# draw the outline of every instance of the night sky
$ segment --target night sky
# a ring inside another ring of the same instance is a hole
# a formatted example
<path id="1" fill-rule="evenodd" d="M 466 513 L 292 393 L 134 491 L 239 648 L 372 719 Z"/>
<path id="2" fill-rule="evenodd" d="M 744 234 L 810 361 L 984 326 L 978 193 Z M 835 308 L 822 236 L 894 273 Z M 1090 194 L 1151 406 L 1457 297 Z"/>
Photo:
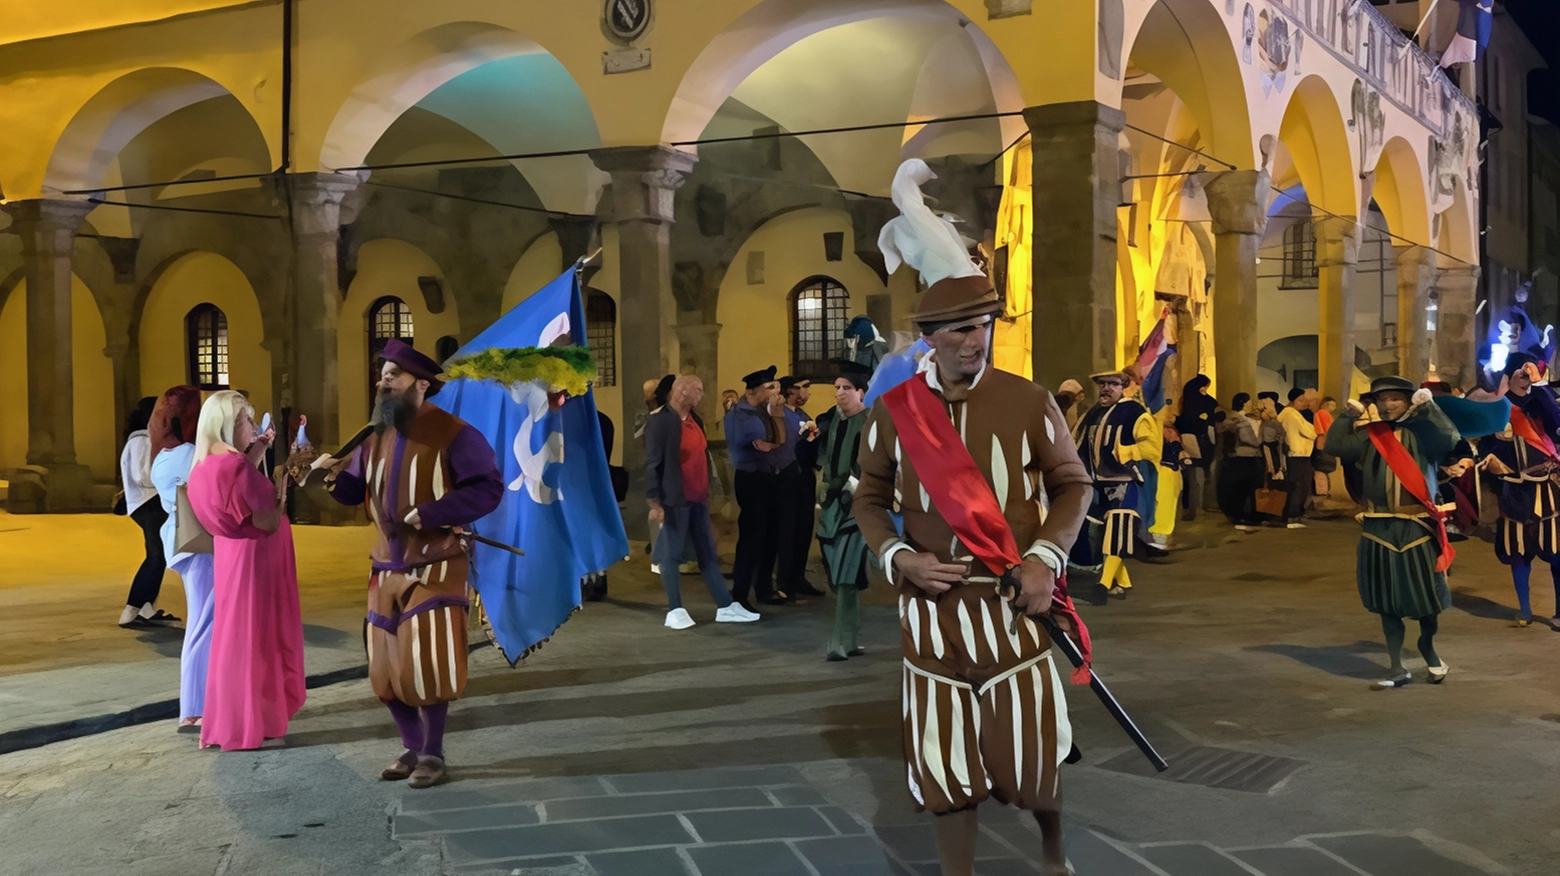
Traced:
<path id="1" fill-rule="evenodd" d="M 1552 68 L 1560 68 L 1560 3 L 1555 0 L 1504 0 L 1503 5 L 1528 37 L 1546 58 Z"/>

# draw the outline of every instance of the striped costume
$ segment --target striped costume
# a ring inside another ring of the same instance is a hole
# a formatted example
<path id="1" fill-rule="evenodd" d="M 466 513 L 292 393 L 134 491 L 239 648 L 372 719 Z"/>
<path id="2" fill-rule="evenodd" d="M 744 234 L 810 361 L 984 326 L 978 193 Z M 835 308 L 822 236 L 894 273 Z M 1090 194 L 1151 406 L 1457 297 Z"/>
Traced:
<path id="1" fill-rule="evenodd" d="M 1490 453 L 1510 469 L 1510 473 L 1493 477 L 1499 499 L 1500 516 L 1497 525 L 1496 556 L 1503 565 L 1529 564 L 1536 558 L 1548 563 L 1555 563 L 1560 547 L 1560 486 L 1555 482 L 1560 465 L 1543 451 L 1509 430 L 1488 440 Z M 1537 405 L 1532 405 L 1536 412 L 1528 419 L 1535 423 L 1544 423 Z M 1533 395 L 1544 390 L 1535 387 Z"/>
<path id="2" fill-rule="evenodd" d="M 1086 413 L 1077 426 L 1074 436 L 1082 462 L 1094 480 L 1095 494 L 1088 516 L 1088 535 L 1077 541 L 1072 551 L 1073 563 L 1083 567 L 1098 567 L 1108 557 L 1131 557 L 1142 531 L 1144 507 L 1152 508 L 1157 496 L 1145 491 L 1145 475 L 1136 462 L 1148 463 L 1147 471 L 1154 472 L 1162 456 L 1163 432 L 1153 415 L 1138 401 L 1124 399 L 1109 406 L 1097 405 Z M 1152 486 L 1157 493 L 1157 482 Z"/>
<path id="3" fill-rule="evenodd" d="M 450 528 L 473 523 L 496 508 L 503 490 L 490 445 L 472 426 L 425 401 L 412 420 L 406 435 L 391 429 L 369 437 L 331 487 L 334 498 L 346 504 L 364 503 L 377 534 L 367 602 L 369 675 L 375 694 L 385 701 L 418 706 L 458 700 L 466 684 L 468 541 Z M 416 529 L 403 521 L 415 507 L 422 527 Z"/>
<path id="4" fill-rule="evenodd" d="M 941 814 L 967 809 L 990 797 L 1033 811 L 1055 811 L 1060 807 L 1058 765 L 1072 747 L 1064 693 L 1051 660 L 1049 636 L 1029 618 L 1015 616 L 1007 600 L 998 595 L 994 573 L 973 559 L 965 582 L 935 596 L 899 579 L 903 658 L 903 727 L 909 789 L 918 808 Z M 963 399 L 948 400 L 938 383 L 933 354 L 925 357 L 919 374 L 939 400 L 993 493 L 1020 549 L 1060 566 L 1082 524 L 1093 486 L 1068 435 L 1065 422 L 1049 392 L 1026 379 L 987 367 L 974 380 Z M 945 564 L 966 556 L 901 447 L 893 417 L 881 402 L 869 414 L 859 456 L 860 476 L 852 509 L 867 545 L 892 569 L 895 555 L 904 550 L 934 553 Z M 902 535 L 890 515 L 896 510 L 903 514 Z M 1042 523 L 1042 496 L 1050 503 Z"/>

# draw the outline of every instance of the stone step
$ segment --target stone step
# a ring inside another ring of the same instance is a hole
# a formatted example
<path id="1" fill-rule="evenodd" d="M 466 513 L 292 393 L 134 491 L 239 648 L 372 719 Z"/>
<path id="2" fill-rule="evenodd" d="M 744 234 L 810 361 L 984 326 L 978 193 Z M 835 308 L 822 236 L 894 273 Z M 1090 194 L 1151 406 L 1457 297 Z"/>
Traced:
<path id="1" fill-rule="evenodd" d="M 1137 853 L 1170 876 L 1265 876 L 1260 872 L 1212 845 L 1196 842 L 1143 845 L 1137 848 Z"/>

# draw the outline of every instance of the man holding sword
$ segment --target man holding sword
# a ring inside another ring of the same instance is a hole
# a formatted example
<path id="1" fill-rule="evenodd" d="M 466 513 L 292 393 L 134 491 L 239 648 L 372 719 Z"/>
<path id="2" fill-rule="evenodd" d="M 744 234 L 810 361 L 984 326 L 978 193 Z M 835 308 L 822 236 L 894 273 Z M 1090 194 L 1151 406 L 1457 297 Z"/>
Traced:
<path id="1" fill-rule="evenodd" d="M 427 788 L 445 779 L 443 737 L 448 703 L 460 697 L 467 679 L 467 587 L 470 541 L 460 530 L 492 512 L 499 504 L 504 490 L 490 442 L 474 427 L 427 401 L 443 387 L 438 364 L 402 341 L 392 339 L 383 351 L 376 426 L 346 464 L 326 479 L 333 498 L 345 505 L 364 504 L 377 533 L 369 585 L 367 643 L 370 681 L 377 696 L 385 702 L 399 728 L 406 751 L 380 774 L 383 780 L 407 780 L 412 788 Z M 315 460 L 313 468 L 340 467 L 343 461 L 327 455 Z"/>

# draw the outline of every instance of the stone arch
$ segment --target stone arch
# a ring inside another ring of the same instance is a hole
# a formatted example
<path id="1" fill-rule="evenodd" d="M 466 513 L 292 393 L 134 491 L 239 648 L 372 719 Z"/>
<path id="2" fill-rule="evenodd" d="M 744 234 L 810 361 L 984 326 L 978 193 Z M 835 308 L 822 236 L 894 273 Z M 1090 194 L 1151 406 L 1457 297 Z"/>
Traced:
<path id="1" fill-rule="evenodd" d="M 207 250 L 191 249 L 165 259 L 148 277 L 139 295 L 132 338 L 139 351 L 138 373 L 129 378 L 139 384 L 141 394 L 156 395 L 171 386 L 188 383 L 185 317 L 195 306 L 214 304 L 226 316 L 228 331 L 230 387 L 247 390 L 257 410 L 273 410 L 272 355 L 267 349 L 260 297 L 242 268 L 224 255 Z"/>
<path id="2" fill-rule="evenodd" d="M 1347 217 L 1359 217 L 1363 208 L 1360 181 L 1355 170 L 1354 148 L 1351 144 L 1342 112 L 1342 104 L 1325 79 L 1312 74 L 1297 84 L 1285 111 L 1278 137 L 1287 148 L 1310 202 L 1328 212 Z"/>
<path id="3" fill-rule="evenodd" d="M 1032 94 L 1027 101 L 1018 77 L 999 46 L 962 10 L 942 0 L 761 0 L 713 38 L 685 71 L 663 123 L 662 141 L 670 144 L 698 139 L 727 98 L 751 75 L 779 53 L 806 38 L 838 26 L 884 17 L 931 18 L 957 22 L 971 39 L 984 65 L 998 110 L 1015 112 L 1040 101 Z M 1020 117 L 1002 119 L 1003 140 L 1010 141 L 1026 130 Z"/>
<path id="4" fill-rule="evenodd" d="M 1376 178 L 1373 191 L 1373 196 L 1385 219 L 1391 232 L 1398 237 L 1433 247 L 1431 236 L 1429 205 L 1425 184 L 1425 173 L 1413 148 L 1404 138 L 1396 137 L 1386 143 L 1375 167 Z"/>
<path id="5" fill-rule="evenodd" d="M 551 55 L 539 43 L 511 29 L 481 21 L 455 21 L 431 28 L 384 52 L 381 64 L 354 89 L 336 113 L 324 137 L 319 158 L 321 168 L 338 169 L 360 165 L 387 129 L 410 108 L 455 78 L 485 64 L 522 55 Z M 590 106 L 571 75 L 578 100 Z"/>
<path id="6" fill-rule="evenodd" d="M 160 119 L 196 103 L 232 94 L 224 85 L 197 72 L 177 67 L 155 67 L 137 70 L 117 78 L 101 89 L 76 112 L 64 129 L 52 149 L 43 180 L 43 190 L 46 194 L 91 189 L 101 185 L 112 161 L 130 141 Z M 253 135 L 266 142 L 259 126 L 245 109 L 253 126 Z"/>
<path id="7" fill-rule="evenodd" d="M 1202 150 L 1241 169 L 1255 168 L 1256 152 L 1245 75 L 1223 15 L 1207 0 L 1158 0 L 1130 25 L 1119 70 L 1128 71 L 1134 66 L 1157 77 L 1180 98 L 1195 119 L 1202 137 Z M 1124 77 L 1123 91 L 1131 84 Z"/>

